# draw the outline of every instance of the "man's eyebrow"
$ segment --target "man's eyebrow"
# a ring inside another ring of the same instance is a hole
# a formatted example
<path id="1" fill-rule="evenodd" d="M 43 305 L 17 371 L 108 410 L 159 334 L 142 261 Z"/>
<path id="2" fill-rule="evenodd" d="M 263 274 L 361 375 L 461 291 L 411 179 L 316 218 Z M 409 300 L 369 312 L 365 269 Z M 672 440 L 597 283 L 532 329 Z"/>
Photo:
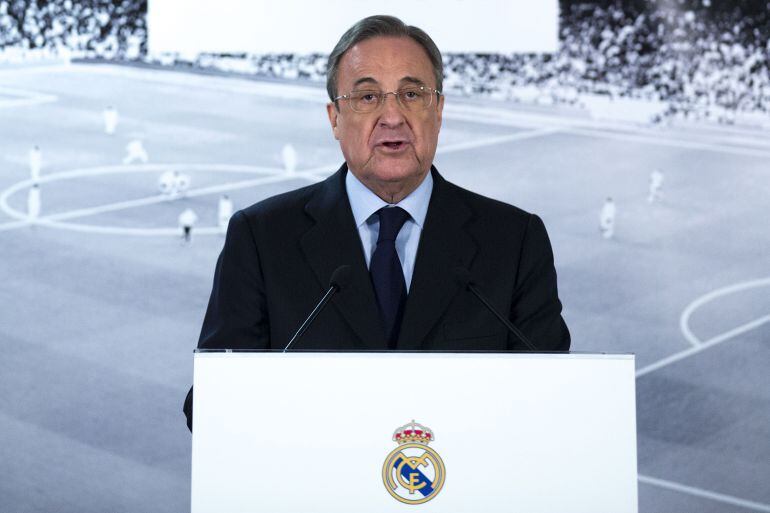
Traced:
<path id="1" fill-rule="evenodd" d="M 424 86 L 426 85 L 424 81 L 416 77 L 409 76 L 405 76 L 399 81 L 400 85 L 411 84 L 420 86 Z M 353 85 L 354 89 L 362 84 L 366 84 L 379 85 L 378 81 L 372 77 L 363 77 L 356 80 Z"/>
<path id="2" fill-rule="evenodd" d="M 370 77 L 364 77 L 359 79 L 354 82 L 353 87 L 354 89 L 361 84 L 372 84 L 377 85 L 378 83 L 374 78 Z"/>
<path id="3" fill-rule="evenodd" d="M 405 76 L 407 77 L 403 77 L 400 81 L 400 85 L 401 84 L 407 83 L 422 86 L 426 86 L 425 82 L 418 78 L 409 76 Z"/>

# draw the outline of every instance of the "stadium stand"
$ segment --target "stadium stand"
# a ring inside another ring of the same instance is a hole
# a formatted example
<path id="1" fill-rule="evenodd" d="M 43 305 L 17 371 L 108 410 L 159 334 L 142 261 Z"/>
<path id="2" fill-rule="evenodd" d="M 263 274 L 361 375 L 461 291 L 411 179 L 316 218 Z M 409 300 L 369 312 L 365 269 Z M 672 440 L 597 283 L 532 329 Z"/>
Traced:
<path id="1" fill-rule="evenodd" d="M 0 0 L 0 61 L 22 61 L 26 59 L 37 59 L 42 57 L 125 59 L 134 60 L 146 55 L 146 23 L 147 1 L 129 0 L 56 0 L 47 2 L 32 0 Z"/>
<path id="2" fill-rule="evenodd" d="M 741 116 L 770 116 L 770 3 L 765 0 L 673 0 L 666 2 L 604 0 L 582 1 L 560 0 L 560 48 L 555 54 L 445 54 L 445 91 L 470 96 L 480 96 L 512 101 L 585 106 L 584 97 L 592 95 L 662 103 L 665 107 L 653 121 L 681 118 L 731 123 Z M 140 61 L 166 65 L 208 69 L 289 80 L 325 81 L 326 56 L 322 54 L 221 55 L 203 54 L 191 58 L 178 55 L 147 55 L 146 0 L 69 0 L 49 2 L 26 0 L 0 0 L 0 60 L 18 60 L 39 53 L 76 58 Z"/>
<path id="3" fill-rule="evenodd" d="M 590 93 L 667 102 L 666 115 L 730 122 L 738 112 L 770 113 L 770 3 L 753 1 L 721 2 L 705 0 L 691 1 L 680 0 L 672 2 L 561 2 L 560 50 L 554 55 L 448 55 L 445 62 L 447 79 L 452 88 L 467 94 L 483 94 L 523 100 L 539 98 L 547 102 L 576 103 L 581 94 Z"/>

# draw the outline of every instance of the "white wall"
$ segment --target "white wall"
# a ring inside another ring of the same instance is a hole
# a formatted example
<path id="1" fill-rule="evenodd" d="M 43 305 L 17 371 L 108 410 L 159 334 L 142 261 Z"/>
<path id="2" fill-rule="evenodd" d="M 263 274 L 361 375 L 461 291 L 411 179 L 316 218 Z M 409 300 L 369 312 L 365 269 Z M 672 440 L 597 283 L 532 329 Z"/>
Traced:
<path id="1" fill-rule="evenodd" d="M 373 14 L 390 14 L 398 16 L 408 24 L 418 26 L 430 34 L 442 52 L 551 52 L 556 50 L 558 33 L 558 0 L 391 0 L 374 4 L 353 0 L 302 1 L 298 0 L 218 0 L 215 4 L 209 0 L 148 0 L 149 53 L 175 52 L 192 55 L 202 52 L 295 53 L 330 52 L 340 36 L 357 20 Z"/>

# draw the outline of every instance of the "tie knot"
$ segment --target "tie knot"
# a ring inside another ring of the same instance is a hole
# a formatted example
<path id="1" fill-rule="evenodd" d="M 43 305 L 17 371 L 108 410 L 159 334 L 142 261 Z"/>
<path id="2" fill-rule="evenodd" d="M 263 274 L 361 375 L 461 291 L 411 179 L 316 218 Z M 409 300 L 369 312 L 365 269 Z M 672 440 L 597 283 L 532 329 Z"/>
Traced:
<path id="1" fill-rule="evenodd" d="M 378 243 L 384 240 L 395 240 L 399 232 L 403 225 L 410 216 L 405 210 L 399 207 L 384 207 L 377 212 L 380 222 L 379 228 Z"/>

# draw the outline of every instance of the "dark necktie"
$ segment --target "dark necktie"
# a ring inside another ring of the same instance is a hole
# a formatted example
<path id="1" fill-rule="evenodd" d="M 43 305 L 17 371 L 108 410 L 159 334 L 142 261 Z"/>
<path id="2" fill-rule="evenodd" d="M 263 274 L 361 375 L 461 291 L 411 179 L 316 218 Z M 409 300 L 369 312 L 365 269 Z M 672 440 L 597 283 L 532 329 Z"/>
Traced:
<path id="1" fill-rule="evenodd" d="M 403 272 L 395 245 L 396 238 L 405 221 L 410 217 L 406 211 L 399 207 L 385 207 L 376 212 L 380 219 L 378 240 L 370 262 L 370 272 L 380 312 L 385 328 L 385 332 L 390 348 L 395 348 L 407 294 Z"/>

